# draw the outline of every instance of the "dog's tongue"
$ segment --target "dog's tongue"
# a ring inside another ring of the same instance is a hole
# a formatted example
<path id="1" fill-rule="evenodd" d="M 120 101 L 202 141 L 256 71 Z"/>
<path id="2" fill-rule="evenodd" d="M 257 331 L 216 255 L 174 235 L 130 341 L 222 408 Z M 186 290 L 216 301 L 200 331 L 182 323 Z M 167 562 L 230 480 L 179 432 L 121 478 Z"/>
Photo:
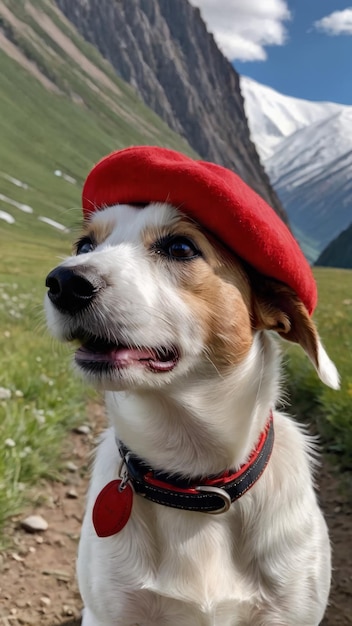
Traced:
<path id="1" fill-rule="evenodd" d="M 145 364 L 154 370 L 161 371 L 167 371 L 172 370 L 175 364 L 173 359 L 161 360 L 156 350 L 148 348 L 143 348 L 139 349 L 135 348 L 117 347 L 111 348 L 104 351 L 94 349 L 90 347 L 81 346 L 76 352 L 75 356 L 77 361 L 104 362 L 115 366 L 119 368 L 124 368 L 137 363 Z"/>

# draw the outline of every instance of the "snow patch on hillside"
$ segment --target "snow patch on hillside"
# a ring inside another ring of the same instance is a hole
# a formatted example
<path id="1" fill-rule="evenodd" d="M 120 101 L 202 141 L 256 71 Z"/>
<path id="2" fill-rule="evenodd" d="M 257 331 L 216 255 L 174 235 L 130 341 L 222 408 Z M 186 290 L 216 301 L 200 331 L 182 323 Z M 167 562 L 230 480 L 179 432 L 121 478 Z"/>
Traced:
<path id="1" fill-rule="evenodd" d="M 70 232 L 68 228 L 62 224 L 50 218 L 43 216 L 39 216 L 38 219 L 39 220 L 51 226 L 56 229 L 64 232 L 66 233 Z"/>
<path id="2" fill-rule="evenodd" d="M 32 214 L 33 212 L 33 208 L 28 205 L 21 203 L 18 202 L 0 193 L 0 201 L 7 203 L 13 206 L 26 213 Z"/>
<path id="3" fill-rule="evenodd" d="M 57 177 L 62 177 L 65 181 L 75 185 L 77 182 L 77 180 L 71 176 L 65 173 L 58 169 L 54 171 L 54 175 Z"/>
<path id="4" fill-rule="evenodd" d="M 12 176 L 11 176 L 4 172 L 0 172 L 0 176 L 5 179 L 7 180 L 16 186 L 22 188 L 26 190 L 29 188 L 27 183 L 24 182 Z"/>
<path id="5" fill-rule="evenodd" d="M 10 224 L 16 223 L 15 222 L 15 220 L 12 215 L 4 211 L 0 210 L 0 219 Z"/>

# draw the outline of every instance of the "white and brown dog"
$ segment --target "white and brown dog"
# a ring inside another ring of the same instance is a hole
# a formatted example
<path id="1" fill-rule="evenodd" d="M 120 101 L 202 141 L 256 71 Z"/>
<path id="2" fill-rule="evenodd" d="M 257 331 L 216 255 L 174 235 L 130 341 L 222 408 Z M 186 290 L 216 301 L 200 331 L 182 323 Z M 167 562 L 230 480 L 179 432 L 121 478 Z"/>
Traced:
<path id="1" fill-rule="evenodd" d="M 325 384 L 338 388 L 338 373 L 324 350 L 306 307 L 290 285 L 262 275 L 196 222 L 193 215 L 166 202 L 145 200 L 146 206 L 109 202 L 110 206 L 94 208 L 86 217 L 83 236 L 77 243 L 76 252 L 48 275 L 46 308 L 49 330 L 60 340 L 79 342 L 75 357 L 76 367 L 92 385 L 104 390 L 111 424 L 98 445 L 80 543 L 78 563 L 79 584 L 85 606 L 82 626 L 317 626 L 323 617 L 330 587 L 330 549 L 326 525 L 318 506 L 312 480 L 314 456 L 310 439 L 294 420 L 275 408 L 280 394 L 280 359 L 277 344 L 267 331 L 275 331 L 302 346 Z"/>

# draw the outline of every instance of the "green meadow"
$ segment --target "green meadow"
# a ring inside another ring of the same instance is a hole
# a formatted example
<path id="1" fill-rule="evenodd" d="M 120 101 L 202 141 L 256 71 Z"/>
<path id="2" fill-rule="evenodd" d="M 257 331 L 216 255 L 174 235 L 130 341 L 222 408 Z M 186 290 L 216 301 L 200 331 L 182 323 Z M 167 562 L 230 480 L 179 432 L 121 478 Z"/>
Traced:
<path id="1" fill-rule="evenodd" d="M 0 27 L 11 35 L 11 40 L 57 89 L 46 88 L 27 70 L 0 50 L 0 210 L 9 214 L 16 222 L 0 221 L 0 529 L 7 519 L 22 509 L 32 486 L 43 477 L 59 477 L 66 435 L 73 426 L 84 421 L 91 392 L 72 375 L 70 348 L 53 342 L 46 330 L 43 311 L 46 275 L 70 250 L 81 220 L 80 201 L 81 188 L 88 171 L 99 158 L 115 149 L 134 144 L 163 145 L 192 154 L 190 147 L 139 101 L 134 91 L 116 77 L 111 67 L 63 21 L 48 0 L 37 0 L 36 5 L 69 38 L 92 65 L 87 71 L 50 36 L 26 10 L 27 4 L 22 0 L 6 0 L 5 4 L 25 27 L 14 30 L 13 24 L 0 17 Z M 324 343 L 342 375 L 342 391 L 333 393 L 320 383 L 313 369 L 299 350 L 290 349 L 286 361 L 286 384 L 292 396 L 293 410 L 299 416 L 304 415 L 317 426 L 326 447 L 343 468 L 351 464 L 352 434 L 352 376 L 350 364 L 352 333 L 352 272 L 317 268 L 316 274 L 320 290 L 320 301 L 316 317 Z M 45 217 L 65 226 L 65 231 L 58 230 L 41 219 Z M 90 71 L 93 64 L 99 72 Z M 58 170 L 66 176 L 53 174 Z"/>

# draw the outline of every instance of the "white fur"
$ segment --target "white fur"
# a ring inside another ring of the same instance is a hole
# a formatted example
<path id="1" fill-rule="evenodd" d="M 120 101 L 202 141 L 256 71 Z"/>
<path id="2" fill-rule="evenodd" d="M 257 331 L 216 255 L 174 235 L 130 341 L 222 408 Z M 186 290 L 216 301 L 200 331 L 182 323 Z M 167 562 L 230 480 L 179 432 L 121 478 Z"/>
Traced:
<path id="1" fill-rule="evenodd" d="M 82 626 L 317 626 L 324 615 L 330 584 L 330 549 L 326 526 L 316 501 L 311 474 L 310 440 L 292 419 L 278 411 L 274 410 L 275 442 L 270 462 L 258 482 L 226 513 L 216 516 L 173 509 L 156 504 L 135 495 L 131 518 L 123 530 L 112 537 L 98 539 L 92 524 L 92 508 L 99 492 L 109 481 L 118 477 L 119 456 L 115 438 L 120 437 L 128 447 L 143 458 L 151 460 L 154 468 L 196 476 L 213 474 L 245 462 L 278 399 L 280 362 L 276 344 L 266 331 L 254 332 L 252 345 L 241 362 L 221 373 L 206 357 L 204 330 L 178 288 L 176 276 L 161 262 L 156 262 L 142 245 L 142 232 L 153 224 L 162 227 L 178 219 L 178 213 L 168 206 L 152 205 L 144 210 L 123 206 L 109 208 L 93 215 L 92 221 L 113 223 L 112 233 L 93 252 L 69 259 L 63 264 L 70 267 L 82 264 L 104 274 L 110 284 L 98 311 L 90 310 L 89 319 L 80 318 L 94 333 L 103 325 L 110 337 L 145 346 L 177 343 L 182 357 L 175 369 L 165 375 L 132 367 L 117 380 L 99 380 L 99 386 L 105 388 L 111 427 L 102 435 L 96 455 L 79 549 L 78 577 L 85 608 Z M 58 338 L 65 339 L 76 322 L 58 311 L 47 300 L 46 307 L 49 327 Z M 321 344 L 319 350 L 319 373 L 324 382 L 336 388 L 337 376 Z"/>
<path id="2" fill-rule="evenodd" d="M 340 387 L 340 379 L 339 374 L 334 364 L 330 359 L 327 354 L 319 339 L 318 344 L 318 362 L 319 366 L 317 369 L 318 374 L 321 379 L 325 384 L 333 389 L 338 390 Z"/>

